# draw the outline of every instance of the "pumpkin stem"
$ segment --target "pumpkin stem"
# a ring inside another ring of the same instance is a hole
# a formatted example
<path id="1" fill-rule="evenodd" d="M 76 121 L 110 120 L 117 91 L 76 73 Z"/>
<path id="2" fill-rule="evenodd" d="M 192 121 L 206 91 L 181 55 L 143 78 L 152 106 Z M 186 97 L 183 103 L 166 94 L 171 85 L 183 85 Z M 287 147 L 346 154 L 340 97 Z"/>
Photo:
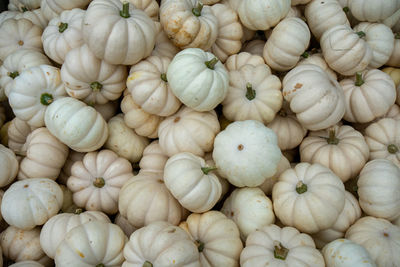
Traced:
<path id="1" fill-rule="evenodd" d="M 204 250 L 205 244 L 199 240 L 196 240 L 195 243 L 198 248 L 198 251 L 201 252 Z"/>
<path id="2" fill-rule="evenodd" d="M 52 95 L 47 93 L 43 93 L 40 98 L 41 105 L 42 104 L 46 106 L 51 104 L 54 100 Z"/>
<path id="3" fill-rule="evenodd" d="M 9 74 L 7 75 L 13 79 L 15 79 L 18 75 L 19 77 L 19 72 L 17 71 L 12 72 L 8 73 Z"/>
<path id="4" fill-rule="evenodd" d="M 388 152 L 392 154 L 396 154 L 399 150 L 397 146 L 394 144 L 389 144 L 387 148 Z"/>
<path id="5" fill-rule="evenodd" d="M 102 188 L 105 184 L 105 180 L 101 177 L 99 177 L 95 179 L 93 183 L 94 186 L 100 188 Z"/>
<path id="6" fill-rule="evenodd" d="M 168 82 L 166 73 L 162 73 L 161 76 L 161 80 L 165 81 L 163 82 Z"/>
<path id="7" fill-rule="evenodd" d="M 358 72 L 356 74 L 356 80 L 355 84 L 356 86 L 360 86 L 365 83 L 364 82 L 364 81 L 362 77 L 362 73 Z"/>
<path id="8" fill-rule="evenodd" d="M 214 68 L 216 64 L 218 61 L 219 60 L 215 57 L 209 61 L 206 61 L 205 64 L 207 67 L 208 68 L 214 70 Z"/>
<path id="9" fill-rule="evenodd" d="M 365 32 L 361 31 L 360 31 L 356 33 L 360 38 L 362 38 L 366 36 Z"/>
<path id="10" fill-rule="evenodd" d="M 343 7 L 343 11 L 346 13 L 348 13 L 350 11 L 349 7 L 345 6 L 347 7 Z"/>
<path id="11" fill-rule="evenodd" d="M 285 248 L 279 241 L 274 241 L 274 256 L 276 259 L 285 260 L 286 260 L 287 254 L 288 256 L 289 249 Z"/>
<path id="12" fill-rule="evenodd" d="M 279 112 L 278 111 L 279 116 L 286 117 L 288 115 L 286 111 L 282 108 Z"/>
<path id="13" fill-rule="evenodd" d="M 400 33 L 395 33 L 394 38 L 396 39 L 400 39 Z"/>
<path id="14" fill-rule="evenodd" d="M 97 263 L 96 267 L 104 267 L 106 266 L 102 263 L 98 264 Z"/>
<path id="15" fill-rule="evenodd" d="M 68 28 L 68 23 L 64 23 L 62 21 L 59 25 L 59 32 L 62 33 Z"/>
<path id="16" fill-rule="evenodd" d="M 256 91 L 252 89 L 252 84 L 248 82 L 246 85 L 247 92 L 246 93 L 246 98 L 249 100 L 253 100 L 256 96 Z"/>
<path id="17" fill-rule="evenodd" d="M 24 6 L 22 7 L 21 8 L 21 9 L 23 13 L 29 10 Z"/>
<path id="18" fill-rule="evenodd" d="M 301 57 L 306 58 L 307 58 L 311 55 L 306 51 L 301 55 Z"/>
<path id="19" fill-rule="evenodd" d="M 100 83 L 96 81 L 94 83 L 93 81 L 90 85 L 91 89 L 94 91 L 100 91 L 102 89 L 103 85 Z"/>
<path id="20" fill-rule="evenodd" d="M 329 132 L 329 138 L 327 138 L 327 143 L 333 145 L 337 145 L 339 143 L 339 139 L 337 137 L 336 139 L 335 131 L 334 129 L 330 129 Z"/>
<path id="21" fill-rule="evenodd" d="M 153 264 L 151 262 L 147 261 L 145 261 L 142 266 L 143 267 L 153 267 Z"/>
<path id="22" fill-rule="evenodd" d="M 75 208 L 74 214 L 80 214 L 85 210 L 82 208 L 77 208 L 76 210 Z"/>
<path id="23" fill-rule="evenodd" d="M 296 186 L 296 191 L 299 195 L 300 194 L 307 192 L 307 188 L 308 189 L 306 184 L 305 184 L 301 181 L 299 181 Z"/>
<path id="24" fill-rule="evenodd" d="M 124 18 L 128 18 L 130 17 L 129 10 L 129 2 L 124 2 L 122 8 L 122 10 L 120 12 L 120 16 Z"/>
<path id="25" fill-rule="evenodd" d="M 192 9 L 192 13 L 196 16 L 198 17 L 201 16 L 201 12 L 203 7 L 202 3 L 198 2 L 197 6 Z"/>
<path id="26" fill-rule="evenodd" d="M 216 170 L 218 168 L 216 167 L 202 167 L 201 169 L 205 175 L 208 175 L 209 172 L 212 171 Z"/>

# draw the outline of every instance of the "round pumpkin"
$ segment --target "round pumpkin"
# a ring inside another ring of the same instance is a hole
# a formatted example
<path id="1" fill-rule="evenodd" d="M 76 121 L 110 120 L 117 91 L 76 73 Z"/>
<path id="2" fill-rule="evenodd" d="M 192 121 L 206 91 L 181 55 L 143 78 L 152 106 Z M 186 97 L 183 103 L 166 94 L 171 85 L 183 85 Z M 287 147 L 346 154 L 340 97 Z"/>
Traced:
<path id="1" fill-rule="evenodd" d="M 9 184 L 14 180 L 17 175 L 19 167 L 19 164 L 16 156 L 14 152 L 8 148 L 0 144 L 0 187 L 3 187 Z"/>

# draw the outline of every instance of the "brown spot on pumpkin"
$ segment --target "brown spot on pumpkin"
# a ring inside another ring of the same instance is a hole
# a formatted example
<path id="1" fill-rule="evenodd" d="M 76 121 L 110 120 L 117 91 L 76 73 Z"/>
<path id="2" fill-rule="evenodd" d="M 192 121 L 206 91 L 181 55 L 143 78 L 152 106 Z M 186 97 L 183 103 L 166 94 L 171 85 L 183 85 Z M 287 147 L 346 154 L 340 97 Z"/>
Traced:
<path id="1" fill-rule="evenodd" d="M 180 117 L 175 117 L 174 121 L 172 122 L 176 123 L 180 121 Z"/>
<path id="2" fill-rule="evenodd" d="M 382 234 L 386 237 L 389 237 L 389 234 L 385 232 Z"/>
<path id="3" fill-rule="evenodd" d="M 23 46 L 24 45 L 24 41 L 20 40 L 18 41 L 18 45 Z"/>
<path id="4" fill-rule="evenodd" d="M 84 258 L 85 257 L 83 253 L 78 250 L 76 250 L 77 254 L 82 258 Z"/>
<path id="5" fill-rule="evenodd" d="M 304 85 L 300 83 L 295 83 L 297 84 L 293 87 L 296 89 L 298 89 L 302 87 Z"/>
<path id="6" fill-rule="evenodd" d="M 241 144 L 239 144 L 237 148 L 240 152 L 241 151 L 244 149 L 244 146 Z"/>
<path id="7" fill-rule="evenodd" d="M 234 216 L 234 212 L 232 210 L 230 213 L 230 216 Z"/>
<path id="8" fill-rule="evenodd" d="M 161 184 L 165 183 L 162 181 L 164 180 L 159 179 L 156 181 Z"/>
<path id="9" fill-rule="evenodd" d="M 48 72 L 45 73 L 49 76 L 50 76 L 50 73 Z"/>
<path id="10" fill-rule="evenodd" d="M 25 183 L 24 188 L 28 188 L 29 186 L 30 185 L 26 184 Z"/>
<path id="11" fill-rule="evenodd" d="M 172 233 L 176 232 L 176 229 L 174 228 L 170 230 L 169 229 L 168 233 Z"/>

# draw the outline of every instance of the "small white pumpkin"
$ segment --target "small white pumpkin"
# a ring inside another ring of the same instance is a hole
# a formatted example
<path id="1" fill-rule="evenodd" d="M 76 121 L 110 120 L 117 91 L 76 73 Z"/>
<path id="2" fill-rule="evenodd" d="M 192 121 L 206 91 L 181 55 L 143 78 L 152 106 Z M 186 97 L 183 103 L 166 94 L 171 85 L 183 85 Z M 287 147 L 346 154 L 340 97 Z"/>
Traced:
<path id="1" fill-rule="evenodd" d="M 19 164 L 16 156 L 13 151 L 6 147 L 0 144 L 0 187 L 3 187 L 11 183 L 15 178 L 18 172 Z"/>
<path id="2" fill-rule="evenodd" d="M 227 59 L 224 65 L 225 67 L 229 72 L 234 70 L 238 70 L 245 65 L 251 65 L 255 66 L 260 65 L 264 65 L 265 63 L 263 57 L 259 55 L 253 54 L 246 52 L 240 52 L 240 53 L 232 55 Z"/>
<path id="3" fill-rule="evenodd" d="M 163 57 L 167 57 L 172 60 L 172 58 L 181 50 L 177 47 L 176 47 L 168 37 L 164 31 L 162 26 L 159 21 L 154 21 L 157 31 L 156 39 L 154 48 L 151 54 L 153 56 Z"/>
<path id="4" fill-rule="evenodd" d="M 143 156 L 140 161 L 139 164 L 140 169 L 140 173 L 146 172 L 148 173 L 152 173 L 161 176 L 163 176 L 164 168 L 166 163 L 168 159 L 168 157 L 162 150 L 159 144 L 159 140 L 155 140 L 152 142 L 147 146 L 145 148 L 143 152 Z"/>
<path id="5" fill-rule="evenodd" d="M 89 4 L 91 0 L 67 0 L 69 1 L 63 0 L 42 0 L 41 3 L 41 9 L 43 14 L 49 21 L 56 17 L 60 16 L 61 13 L 66 10 L 71 10 L 75 8 L 86 9 L 87 5 Z"/>
<path id="6" fill-rule="evenodd" d="M 7 130 L 8 140 L 8 147 L 17 155 L 25 156 L 27 147 L 25 146 L 24 145 L 26 141 L 27 136 L 34 130 L 38 127 L 35 127 L 31 126 L 26 122 L 16 117 L 12 120 L 11 120 Z"/>
<path id="7" fill-rule="evenodd" d="M 39 7 L 38 9 L 36 9 L 24 11 L 21 13 L 16 14 L 14 18 L 18 20 L 24 18 L 30 20 L 33 24 L 38 26 L 43 30 L 45 29 L 49 22 L 44 16 Z"/>
<path id="8" fill-rule="evenodd" d="M 395 13 L 400 7 L 400 3 L 396 0 L 379 1 L 369 0 L 350 0 L 348 4 L 351 11 L 354 16 L 360 21 L 377 22 L 381 21 L 389 17 Z"/>
<path id="9" fill-rule="evenodd" d="M 320 52 L 314 53 L 311 50 L 311 53 L 307 52 L 303 53 L 301 58 L 297 65 L 308 64 L 313 64 L 318 66 L 324 70 L 333 80 L 337 80 L 337 76 L 335 72 L 329 67 L 325 60 L 323 56 Z"/>
<path id="10" fill-rule="evenodd" d="M 30 10 L 34 9 L 39 8 L 41 4 L 41 0 L 10 0 L 8 5 L 8 9 L 11 10 L 20 10 L 18 11 Z"/>
<path id="11" fill-rule="evenodd" d="M 12 267 L 43 267 L 45 266 L 40 263 L 36 261 L 25 260 L 27 261 L 22 261 L 15 263 L 11 265 L 8 266 Z"/>
<path id="12" fill-rule="evenodd" d="M 154 21 L 158 21 L 159 13 L 159 5 L 157 1 L 155 0 L 128 0 L 128 2 L 132 3 L 135 7 L 135 8 L 139 9 L 143 11 Z"/>
<path id="13" fill-rule="evenodd" d="M 238 187 L 248 186 L 252 187 L 260 185 L 267 179 L 276 173 L 278 164 L 281 158 L 281 152 L 277 143 L 277 137 L 275 133 L 260 122 L 252 120 L 238 121 L 229 124 L 227 128 L 219 133 L 214 140 L 213 158 L 218 169 L 218 173 L 232 184 Z"/>
<path id="14" fill-rule="evenodd" d="M 32 178 L 22 181 L 18 181 L 14 183 L 8 188 L 4 194 L 1 205 L 1 212 L 4 219 L 7 223 L 20 229 L 27 230 L 33 229 L 35 226 L 44 224 L 48 219 L 56 214 L 61 208 L 63 201 L 63 192 L 56 182 L 47 178 Z M 15 212 L 17 210 L 20 212 Z"/>
<path id="15" fill-rule="evenodd" d="M 170 88 L 176 97 L 185 105 L 197 111 L 209 111 L 215 108 L 227 96 L 229 80 L 228 74 L 224 66 L 212 53 L 206 52 L 198 48 L 188 48 L 176 54 L 168 67 L 167 74 L 167 78 Z"/>
<path id="16" fill-rule="evenodd" d="M 394 46 L 392 54 L 391 54 L 389 59 L 386 63 L 385 65 L 393 67 L 400 67 L 400 32 L 396 32 L 394 36 L 395 38 L 394 42 Z"/>

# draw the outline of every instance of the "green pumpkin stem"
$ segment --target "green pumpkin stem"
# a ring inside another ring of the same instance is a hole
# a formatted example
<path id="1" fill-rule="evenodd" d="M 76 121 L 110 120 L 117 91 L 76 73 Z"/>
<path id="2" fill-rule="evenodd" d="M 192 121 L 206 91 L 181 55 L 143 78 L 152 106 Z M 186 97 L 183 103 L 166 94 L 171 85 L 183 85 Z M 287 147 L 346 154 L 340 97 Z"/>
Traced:
<path id="1" fill-rule="evenodd" d="M 102 89 L 103 85 L 100 83 L 96 81 L 94 83 L 93 81 L 90 85 L 91 89 L 94 91 L 100 91 Z"/>
<path id="2" fill-rule="evenodd" d="M 308 187 L 307 187 L 306 183 L 305 185 L 302 181 L 299 181 L 296 186 L 296 191 L 299 195 L 300 194 L 307 192 Z"/>
<path id="3" fill-rule="evenodd" d="M 394 38 L 396 39 L 400 39 L 400 33 L 395 33 Z"/>
<path id="4" fill-rule="evenodd" d="M 365 32 L 361 31 L 360 31 L 356 33 L 360 38 L 362 38 L 366 36 Z"/>
<path id="5" fill-rule="evenodd" d="M 28 11 L 28 7 L 27 9 L 24 5 L 22 8 L 21 6 L 21 10 L 24 14 L 24 12 Z"/>
<path id="6" fill-rule="evenodd" d="M 165 81 L 163 82 L 168 82 L 166 73 L 162 73 L 161 76 L 161 80 Z"/>
<path id="7" fill-rule="evenodd" d="M 206 61 L 205 64 L 207 67 L 208 68 L 214 70 L 215 65 L 216 65 L 219 60 L 215 57 L 209 61 Z"/>
<path id="8" fill-rule="evenodd" d="M 203 252 L 205 245 L 204 243 L 199 240 L 196 240 L 195 243 L 197 245 L 198 249 L 199 252 Z"/>
<path id="9" fill-rule="evenodd" d="M 62 21 L 59 25 L 59 32 L 62 33 L 68 28 L 68 23 L 64 23 Z"/>
<path id="10" fill-rule="evenodd" d="M 77 208 L 76 210 L 75 208 L 74 214 L 80 214 L 85 211 L 84 210 L 83 208 L 82 208 Z"/>
<path id="11" fill-rule="evenodd" d="M 391 145 L 388 145 L 387 149 L 389 153 L 394 154 L 395 154 L 399 151 L 398 147 L 394 144 L 389 144 Z"/>
<path id="12" fill-rule="evenodd" d="M 362 73 L 358 72 L 356 74 L 356 80 L 355 84 L 356 86 L 360 86 L 364 84 L 364 81 L 362 77 Z"/>
<path id="13" fill-rule="evenodd" d="M 346 13 L 348 13 L 350 11 L 349 7 L 345 6 L 347 7 L 343 7 L 343 11 Z"/>
<path id="14" fill-rule="evenodd" d="M 19 72 L 17 71 L 12 72 L 8 73 L 9 74 L 7 75 L 13 79 L 15 79 L 18 75 L 19 77 Z"/>
<path id="15" fill-rule="evenodd" d="M 142 266 L 143 267 L 153 267 L 153 264 L 151 262 L 147 261 L 145 261 Z"/>
<path id="16" fill-rule="evenodd" d="M 301 57 L 306 58 L 308 58 L 310 55 L 310 53 L 306 51 L 301 55 Z"/>
<path id="17" fill-rule="evenodd" d="M 256 92 L 253 88 L 252 90 L 252 84 L 248 82 L 246 85 L 246 90 L 247 90 L 246 94 L 246 98 L 249 100 L 253 100 L 256 96 Z"/>
<path id="18" fill-rule="evenodd" d="M 198 2 L 197 6 L 192 9 L 192 13 L 196 16 L 198 17 L 202 15 L 201 14 L 203 6 L 201 2 Z"/>
<path id="19" fill-rule="evenodd" d="M 97 263 L 96 267 L 104 267 L 106 266 L 102 263 L 98 264 Z"/>
<path id="20" fill-rule="evenodd" d="M 336 134 L 334 129 L 330 129 L 329 132 L 329 137 L 327 139 L 327 143 L 333 145 L 337 145 L 339 143 L 339 139 L 337 137 L 336 139 Z"/>
<path id="21" fill-rule="evenodd" d="M 96 178 L 93 183 L 93 184 L 95 187 L 100 188 L 104 187 L 105 183 L 105 180 L 101 177 Z"/>
<path id="22" fill-rule="evenodd" d="M 209 175 L 207 174 L 211 171 L 213 171 L 217 169 L 217 167 L 202 167 L 201 169 L 204 174 L 207 175 Z"/>
<path id="23" fill-rule="evenodd" d="M 41 105 L 42 104 L 46 106 L 51 104 L 54 100 L 52 95 L 47 93 L 43 93 L 40 98 Z"/>
<path id="24" fill-rule="evenodd" d="M 120 16 L 124 18 L 128 18 L 130 17 L 129 10 L 129 2 L 124 2 L 122 8 L 122 10 L 120 12 Z"/>
<path id="25" fill-rule="evenodd" d="M 285 248 L 279 241 L 275 241 L 274 244 L 274 256 L 276 259 L 285 260 L 289 252 L 289 249 Z"/>

